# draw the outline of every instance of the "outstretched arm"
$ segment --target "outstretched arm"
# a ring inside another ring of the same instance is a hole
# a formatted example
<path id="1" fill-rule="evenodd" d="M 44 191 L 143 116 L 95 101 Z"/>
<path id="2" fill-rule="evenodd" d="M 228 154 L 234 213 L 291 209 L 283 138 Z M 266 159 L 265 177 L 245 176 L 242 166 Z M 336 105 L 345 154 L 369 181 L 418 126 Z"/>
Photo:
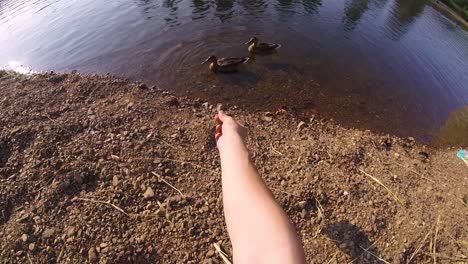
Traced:
<path id="1" fill-rule="evenodd" d="M 222 177 L 222 185 L 224 212 L 228 231 L 233 247 L 234 263 L 306 263 L 303 249 L 294 227 L 285 213 L 275 200 L 272 194 L 263 181 L 250 159 L 248 151 L 244 143 L 244 137 L 247 129 L 240 125 L 231 117 L 220 111 L 216 117 L 217 124 L 215 136 L 221 159 Z"/>

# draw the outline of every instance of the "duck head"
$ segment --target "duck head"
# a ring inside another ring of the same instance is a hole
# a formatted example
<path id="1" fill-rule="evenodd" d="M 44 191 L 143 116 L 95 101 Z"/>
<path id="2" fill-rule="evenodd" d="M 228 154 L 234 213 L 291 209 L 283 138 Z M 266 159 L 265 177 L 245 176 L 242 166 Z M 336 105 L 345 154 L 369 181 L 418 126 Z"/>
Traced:
<path id="1" fill-rule="evenodd" d="M 256 45 L 258 43 L 258 39 L 256 37 L 252 37 L 249 41 L 245 43 L 245 44 L 249 45 L 254 44 Z"/>
<path id="2" fill-rule="evenodd" d="M 217 61 L 217 57 L 213 55 L 209 56 L 206 60 L 201 63 L 202 65 L 210 62 L 213 63 L 215 63 L 216 65 Z"/>

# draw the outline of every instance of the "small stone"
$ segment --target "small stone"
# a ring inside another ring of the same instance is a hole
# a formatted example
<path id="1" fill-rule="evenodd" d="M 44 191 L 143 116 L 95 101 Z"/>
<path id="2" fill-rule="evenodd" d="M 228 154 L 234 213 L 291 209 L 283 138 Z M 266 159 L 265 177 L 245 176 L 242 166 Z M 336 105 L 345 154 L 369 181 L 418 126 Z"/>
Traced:
<path id="1" fill-rule="evenodd" d="M 91 247 L 88 251 L 88 259 L 90 263 L 96 263 L 98 258 L 97 257 L 97 253 L 95 248 L 93 247 Z"/>
<path id="2" fill-rule="evenodd" d="M 28 245 L 28 249 L 31 251 L 34 251 L 35 249 L 35 243 L 31 243 Z"/>
<path id="3" fill-rule="evenodd" d="M 148 199 L 154 197 L 154 192 L 151 187 L 147 187 L 147 188 L 144 194 L 143 195 L 145 199 Z"/>
<path id="4" fill-rule="evenodd" d="M 114 175 L 113 177 L 112 184 L 114 187 L 118 185 L 119 183 L 118 177 Z"/>
<path id="5" fill-rule="evenodd" d="M 21 239 L 24 243 L 25 242 L 28 240 L 28 235 L 27 234 L 23 234 L 21 237 Z"/>
<path id="6" fill-rule="evenodd" d="M 210 108 L 210 104 L 207 102 L 203 103 L 202 105 L 205 109 L 209 109 Z"/>
<path id="7" fill-rule="evenodd" d="M 298 203 L 298 207 L 302 209 L 304 209 L 306 207 L 307 203 L 307 201 L 299 201 Z"/>
<path id="8" fill-rule="evenodd" d="M 298 123 L 300 124 L 297 125 L 297 129 L 302 129 L 308 126 L 307 125 L 305 122 L 302 121 Z"/>
<path id="9" fill-rule="evenodd" d="M 46 239 L 51 237 L 53 236 L 55 232 L 54 228 L 48 228 L 42 233 L 42 237 Z"/>
<path id="10" fill-rule="evenodd" d="M 343 191 L 343 195 L 347 196 L 349 193 L 348 191 Z"/>
<path id="11" fill-rule="evenodd" d="M 285 186 L 286 185 L 286 181 L 284 180 L 282 180 L 280 184 L 282 185 L 280 186 Z"/>
<path id="12" fill-rule="evenodd" d="M 270 112 L 265 112 L 264 116 L 263 117 L 263 118 L 265 121 L 270 122 L 273 120 L 273 114 Z"/>
<path id="13" fill-rule="evenodd" d="M 210 249 L 210 251 L 209 249 L 206 255 L 207 258 L 210 258 L 214 256 L 215 254 L 214 250 Z"/>
<path id="14" fill-rule="evenodd" d="M 75 235 L 76 231 L 77 230 L 73 227 L 68 227 L 66 233 L 67 237 L 71 237 Z"/>
<path id="15" fill-rule="evenodd" d="M 100 248 L 105 248 L 109 245 L 106 243 L 101 243 L 100 246 Z"/>

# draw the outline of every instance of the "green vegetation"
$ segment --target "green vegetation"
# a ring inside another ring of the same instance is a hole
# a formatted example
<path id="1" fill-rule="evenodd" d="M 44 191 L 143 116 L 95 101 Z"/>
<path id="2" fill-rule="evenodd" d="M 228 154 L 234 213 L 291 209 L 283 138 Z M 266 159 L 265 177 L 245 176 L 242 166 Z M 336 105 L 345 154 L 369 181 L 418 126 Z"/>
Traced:
<path id="1" fill-rule="evenodd" d="M 441 0 L 459 14 L 467 21 L 468 21 L 468 0 Z"/>

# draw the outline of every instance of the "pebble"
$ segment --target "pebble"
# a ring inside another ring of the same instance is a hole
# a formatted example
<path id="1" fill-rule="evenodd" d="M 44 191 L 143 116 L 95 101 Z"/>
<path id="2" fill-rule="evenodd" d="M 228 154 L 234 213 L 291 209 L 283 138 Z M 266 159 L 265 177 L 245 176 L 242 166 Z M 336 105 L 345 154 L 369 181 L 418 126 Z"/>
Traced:
<path id="1" fill-rule="evenodd" d="M 88 259 L 90 263 L 96 263 L 97 261 L 97 253 L 95 248 L 93 247 L 91 247 L 88 251 Z"/>
<path id="2" fill-rule="evenodd" d="M 270 122 L 273 120 L 273 114 L 270 112 L 265 112 L 264 116 L 263 117 L 263 118 L 265 121 Z"/>
<path id="3" fill-rule="evenodd" d="M 27 234 L 23 234 L 21 237 L 21 239 L 24 243 L 25 242 L 28 240 L 28 235 Z"/>
<path id="4" fill-rule="evenodd" d="M 306 207 L 307 203 L 307 201 L 299 201 L 298 203 L 298 207 L 302 209 L 304 209 Z"/>
<path id="5" fill-rule="evenodd" d="M 118 177 L 114 175 L 113 177 L 112 184 L 114 187 L 118 185 L 119 183 Z"/>
<path id="6" fill-rule="evenodd" d="M 71 237 L 75 235 L 76 231 L 77 230 L 73 227 L 68 227 L 66 233 L 67 237 Z"/>
<path id="7" fill-rule="evenodd" d="M 151 187 L 147 187 L 147 188 L 144 194 L 143 195 L 145 199 L 148 199 L 154 197 L 154 192 Z"/>
<path id="8" fill-rule="evenodd" d="M 45 238 L 49 238 L 53 236 L 55 232 L 54 228 L 48 228 L 42 233 L 42 237 Z"/>
<path id="9" fill-rule="evenodd" d="M 35 247 L 35 243 L 30 243 L 28 247 L 28 248 L 30 251 L 34 251 Z"/>

